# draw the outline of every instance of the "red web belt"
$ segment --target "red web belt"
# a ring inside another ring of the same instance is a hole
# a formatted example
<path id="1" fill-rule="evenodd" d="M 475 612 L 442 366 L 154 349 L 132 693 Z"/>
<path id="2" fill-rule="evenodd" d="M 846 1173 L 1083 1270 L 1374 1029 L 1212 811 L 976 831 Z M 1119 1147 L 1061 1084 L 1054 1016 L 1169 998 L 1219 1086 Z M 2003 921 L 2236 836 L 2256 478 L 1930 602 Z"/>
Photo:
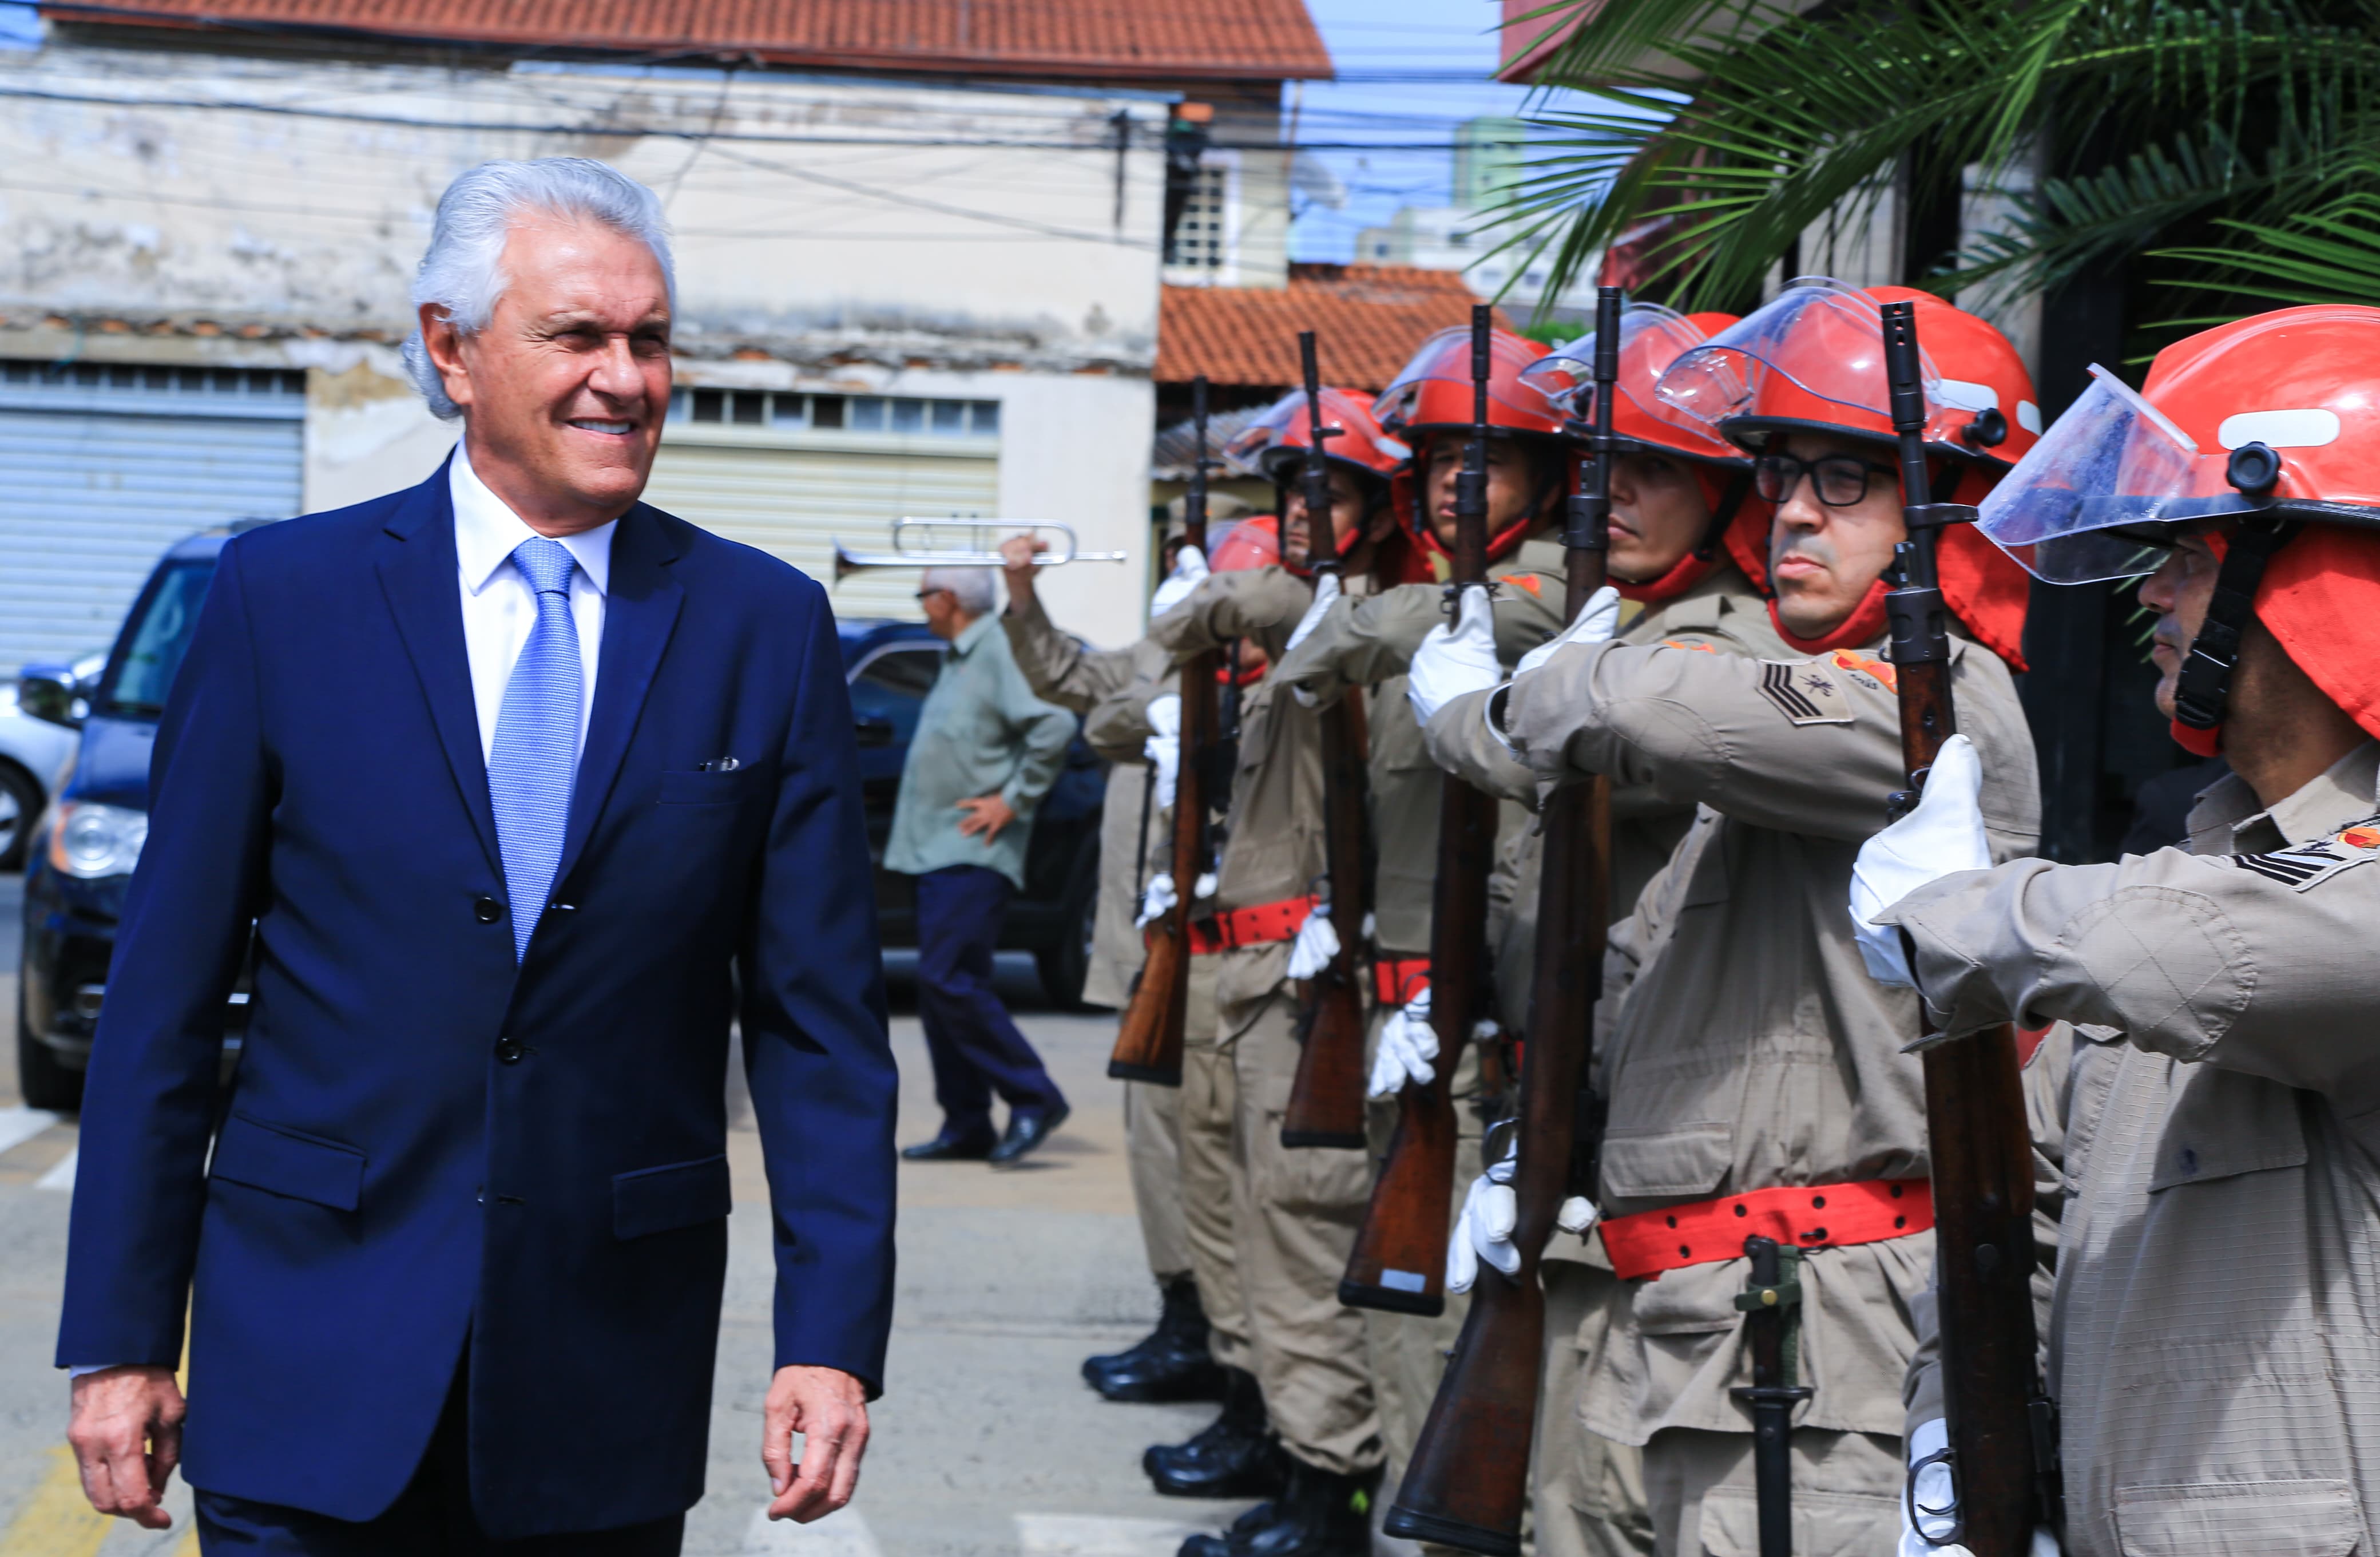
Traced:
<path id="1" fill-rule="evenodd" d="M 1402 1005 L 1429 988 L 1430 961 L 1427 957 L 1411 958 L 1378 958 L 1373 963 L 1376 998 L 1381 1005 Z"/>
<path id="2" fill-rule="evenodd" d="M 1770 1188 L 1604 1220 L 1598 1227 L 1616 1272 L 1624 1280 L 1658 1275 L 1667 1271 L 1742 1258 L 1746 1236 L 1763 1235 L 1789 1247 L 1807 1248 L 1860 1245 L 1917 1235 L 1935 1226 L 1928 1179 L 1917 1178 Z"/>
<path id="3" fill-rule="evenodd" d="M 1208 955 L 1224 950 L 1288 940 L 1295 936 L 1317 904 L 1318 898 L 1311 894 L 1228 911 L 1193 921 L 1189 928 L 1192 955 Z"/>

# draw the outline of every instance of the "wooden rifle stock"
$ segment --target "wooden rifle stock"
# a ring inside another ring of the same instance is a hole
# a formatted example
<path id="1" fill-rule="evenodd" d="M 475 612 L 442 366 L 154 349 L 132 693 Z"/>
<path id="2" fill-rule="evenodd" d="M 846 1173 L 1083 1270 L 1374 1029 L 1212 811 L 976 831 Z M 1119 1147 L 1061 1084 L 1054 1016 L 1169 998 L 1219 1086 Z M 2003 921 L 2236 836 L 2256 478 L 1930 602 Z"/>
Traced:
<path id="1" fill-rule="evenodd" d="M 1430 1022 L 1439 1048 L 1434 1074 L 1427 1085 L 1408 1084 L 1399 1094 L 1399 1118 L 1340 1288 L 1341 1301 L 1350 1306 L 1430 1316 L 1443 1313 L 1446 1246 L 1450 1228 L 1458 1127 L 1451 1080 L 1488 993 L 1486 930 L 1498 810 L 1496 799 L 1451 775 L 1443 779 L 1431 927 Z M 1457 533 L 1451 580 L 1457 611 L 1463 588 L 1487 582 L 1487 486 L 1491 310 L 1482 304 L 1472 310 L 1473 427 L 1456 492 Z"/>
<path id="2" fill-rule="evenodd" d="M 2034 1525 L 2057 1521 L 2046 1490 L 2055 1479 L 2051 1449 L 2036 1436 L 2046 1402 L 2040 1398 L 2031 1279 L 2034 1265 L 2033 1161 L 2014 1031 L 2005 1024 L 1952 1042 L 1937 1043 L 1923 1052 L 1936 1227 L 1938 1328 L 1950 1466 L 1961 1514 L 1954 1539 L 1978 1557 L 2025 1557 Z M 1899 440 L 1908 538 L 1898 549 L 1899 578 L 1887 596 L 1909 789 L 1892 798 L 1896 814 L 1913 803 L 1944 743 L 1956 732 L 1946 612 L 1938 584 L 1935 551 L 1942 525 L 1973 518 L 1973 510 L 1933 502 L 1923 442 L 1925 407 L 1912 304 L 1883 304 L 1882 320 L 1893 420 Z"/>
<path id="3" fill-rule="evenodd" d="M 1513 1241 L 1522 1263 L 1512 1277 L 1482 1263 L 1464 1323 L 1384 1527 L 1388 1534 L 1503 1557 L 1517 1555 L 1530 1489 L 1529 1466 L 1543 1366 L 1544 1307 L 1539 1264 L 1583 1159 L 1592 1169 L 1597 1116 L 1586 1103 L 1595 1003 L 1599 992 L 1609 918 L 1610 793 L 1609 779 L 1598 776 L 1557 790 L 1542 809 L 1542 864 L 1534 955 L 1531 1015 L 1521 1072 Z M 1607 578 L 1610 407 L 1620 336 L 1620 289 L 1599 291 L 1596 337 L 1595 455 L 1584 473 L 1586 490 L 1571 499 L 1565 538 L 1565 621 L 1572 623 Z"/>
<path id="4" fill-rule="evenodd" d="M 1362 1149 L 1367 1145 L 1365 1089 L 1366 1017 L 1356 958 L 1363 919 L 1370 900 L 1366 867 L 1367 741 L 1361 694 L 1353 687 L 1319 715 L 1328 898 L 1341 950 L 1307 986 L 1300 1058 L 1280 1136 L 1284 1148 Z M 1323 423 L 1315 333 L 1299 335 L 1309 437 L 1299 480 L 1310 533 L 1325 538 L 1313 546 L 1318 576 L 1338 571 L 1325 441 L 1342 432 Z"/>
<path id="5" fill-rule="evenodd" d="M 1145 932 L 1146 957 L 1123 1018 L 1108 1067 L 1111 1077 L 1170 1086 L 1181 1085 L 1190 972 L 1189 916 L 1204 858 L 1208 806 L 1201 758 L 1218 728 L 1217 686 L 1221 662 L 1218 651 L 1209 650 L 1192 656 L 1181 665 L 1178 678 L 1181 708 L 1171 869 L 1177 901 Z M 1196 456 L 1185 505 L 1184 543 L 1206 550 L 1207 382 L 1201 375 L 1193 383 Z"/>

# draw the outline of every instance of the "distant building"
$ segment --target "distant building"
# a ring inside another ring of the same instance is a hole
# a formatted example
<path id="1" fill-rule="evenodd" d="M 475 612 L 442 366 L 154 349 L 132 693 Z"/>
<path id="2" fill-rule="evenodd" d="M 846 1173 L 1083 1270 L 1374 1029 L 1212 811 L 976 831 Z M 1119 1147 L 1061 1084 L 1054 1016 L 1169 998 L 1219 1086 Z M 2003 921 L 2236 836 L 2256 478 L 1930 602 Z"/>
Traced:
<path id="1" fill-rule="evenodd" d="M 1399 208 L 1385 225 L 1360 230 L 1354 246 L 1356 262 L 1461 272 L 1470 287 L 1487 297 L 1497 297 L 1519 319 L 1538 311 L 1550 276 L 1551 254 L 1532 257 L 1524 248 L 1496 252 L 1503 237 L 1495 225 L 1494 208 L 1524 174 L 1527 153 L 1524 123 L 1510 117 L 1485 116 L 1466 121 L 1457 130 L 1453 148 L 1452 206 Z M 1588 265 L 1553 301 L 1552 313 L 1566 319 L 1581 319 L 1592 310 L 1597 265 Z"/>

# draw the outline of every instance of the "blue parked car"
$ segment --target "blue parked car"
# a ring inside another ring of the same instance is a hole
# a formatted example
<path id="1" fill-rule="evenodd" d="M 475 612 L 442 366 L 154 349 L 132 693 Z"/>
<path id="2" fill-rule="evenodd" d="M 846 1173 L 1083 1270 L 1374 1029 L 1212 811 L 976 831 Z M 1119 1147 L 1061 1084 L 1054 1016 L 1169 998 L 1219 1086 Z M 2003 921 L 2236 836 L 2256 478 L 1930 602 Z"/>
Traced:
<path id="1" fill-rule="evenodd" d="M 79 1105 L 125 891 L 146 836 L 150 754 L 169 689 L 188 648 L 222 545 L 247 524 L 194 535 L 170 549 L 143 587 L 95 679 L 63 666 L 27 666 L 19 697 L 48 717 L 80 724 L 79 752 L 30 839 L 27 855 L 17 1043 L 20 1091 L 27 1106 L 67 1111 Z M 887 946 L 915 946 L 915 913 L 910 880 L 880 869 L 904 760 L 943 647 L 920 624 L 855 619 L 838 624 L 853 699 L 880 930 Z M 1057 785 L 1036 816 L 1025 888 L 1008 912 L 1002 946 L 1033 953 L 1048 997 L 1062 1006 L 1078 1004 L 1087 966 L 1104 768 L 1077 736 Z M 245 978 L 226 1014 L 226 1065 L 237 1060 L 247 1001 Z"/>

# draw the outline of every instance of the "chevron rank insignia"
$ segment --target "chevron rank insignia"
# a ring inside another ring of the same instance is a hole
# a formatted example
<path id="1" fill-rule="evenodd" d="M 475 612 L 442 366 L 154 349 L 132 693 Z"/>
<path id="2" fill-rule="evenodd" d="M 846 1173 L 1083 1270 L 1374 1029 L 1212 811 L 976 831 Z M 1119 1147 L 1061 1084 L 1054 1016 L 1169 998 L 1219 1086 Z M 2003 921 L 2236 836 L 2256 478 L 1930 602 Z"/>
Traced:
<path id="1" fill-rule="evenodd" d="M 1853 723 L 1854 715 L 1840 683 L 1841 671 L 1824 661 L 1763 661 L 1759 662 L 1761 693 L 1796 726 Z"/>
<path id="2" fill-rule="evenodd" d="M 2343 829 L 2330 836 L 2277 851 L 2225 857 L 2237 868 L 2260 874 L 2301 893 L 2333 876 L 2380 856 L 2380 816 Z"/>

